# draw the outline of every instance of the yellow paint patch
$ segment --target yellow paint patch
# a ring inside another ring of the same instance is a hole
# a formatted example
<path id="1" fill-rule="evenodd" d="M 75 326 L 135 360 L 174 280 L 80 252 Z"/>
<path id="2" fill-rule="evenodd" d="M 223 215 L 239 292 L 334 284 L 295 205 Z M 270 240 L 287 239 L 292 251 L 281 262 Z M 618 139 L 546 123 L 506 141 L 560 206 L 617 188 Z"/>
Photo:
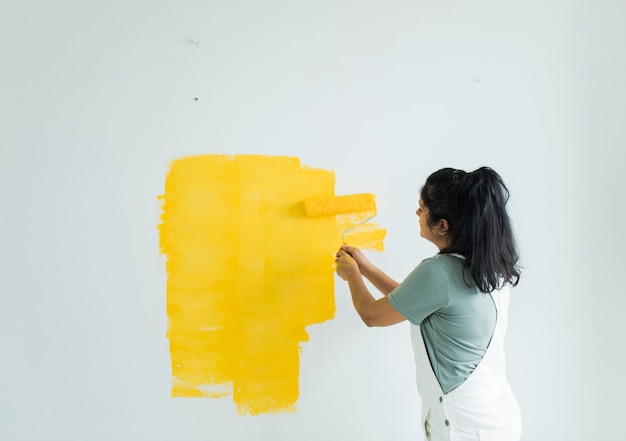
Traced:
<path id="1" fill-rule="evenodd" d="M 298 384 L 300 342 L 308 340 L 306 326 L 332 319 L 335 310 L 334 295 L 333 254 L 341 243 L 342 233 L 336 216 L 306 217 L 302 209 L 302 200 L 334 196 L 334 174 L 329 171 L 302 167 L 297 158 L 248 155 L 206 155 L 179 159 L 173 162 L 167 176 L 163 204 L 162 222 L 159 226 L 161 252 L 167 255 L 167 308 L 173 379 L 172 397 L 221 397 L 232 393 L 240 414 L 252 414 L 293 411 L 299 394 Z M 358 227 L 367 232 L 365 242 L 369 248 L 381 249 L 384 232 L 380 227 L 368 224 Z"/>
<path id="2" fill-rule="evenodd" d="M 383 251 L 383 240 L 386 235 L 386 230 L 383 229 L 374 224 L 365 223 L 347 231 L 344 236 L 344 241 L 352 246 L 365 249 L 371 249 L 377 251 Z"/>

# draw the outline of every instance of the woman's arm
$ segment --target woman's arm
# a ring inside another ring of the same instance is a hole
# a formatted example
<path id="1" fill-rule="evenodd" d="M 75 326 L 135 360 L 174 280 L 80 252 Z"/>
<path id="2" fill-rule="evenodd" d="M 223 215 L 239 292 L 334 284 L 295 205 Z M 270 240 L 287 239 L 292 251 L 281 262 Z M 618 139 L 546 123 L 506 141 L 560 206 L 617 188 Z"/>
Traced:
<path id="1" fill-rule="evenodd" d="M 340 249 L 347 253 L 357 262 L 360 273 L 370 281 L 382 294 L 386 296 L 398 286 L 398 282 L 394 280 L 381 270 L 370 262 L 359 249 L 344 244 Z"/>
<path id="2" fill-rule="evenodd" d="M 355 258 L 344 249 L 345 246 L 338 251 L 336 260 L 337 266 L 337 274 L 348 282 L 354 307 L 364 323 L 368 326 L 389 326 L 404 321 L 405 317 L 398 312 L 389 302 L 386 296 L 379 299 L 375 299 L 368 290 L 362 277 L 359 264 Z M 394 288 L 398 284 L 387 276 L 376 279 L 381 276 L 374 273 L 372 276 L 388 294 L 392 290 L 388 288 L 395 283 Z M 378 287 L 373 280 L 369 280 L 374 284 Z M 385 274 L 379 270 L 380 274 Z"/>

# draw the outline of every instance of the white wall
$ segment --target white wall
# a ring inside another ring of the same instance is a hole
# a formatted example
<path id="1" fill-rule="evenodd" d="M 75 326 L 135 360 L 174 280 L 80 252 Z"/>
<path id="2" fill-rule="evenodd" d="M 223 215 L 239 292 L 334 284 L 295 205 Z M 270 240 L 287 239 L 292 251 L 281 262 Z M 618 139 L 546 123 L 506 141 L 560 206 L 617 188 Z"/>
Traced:
<path id="1" fill-rule="evenodd" d="M 447 165 L 468 169 L 489 164 L 503 175 L 512 193 L 511 208 L 526 268 L 520 285 L 514 292 L 508 341 L 510 378 L 524 412 L 524 441 L 609 439 L 620 419 L 602 391 L 620 388 L 618 371 L 606 369 L 623 360 L 611 350 L 622 345 L 624 288 L 608 282 L 624 244 L 624 172 L 624 50 L 624 2 L 540 1 L 512 4 L 483 0 L 462 3 L 413 1 L 176 1 L 49 2 L 34 0 L 5 4 L 0 20 L 2 51 L 0 123 L 0 299 L 0 439 L 23 440 L 341 440 L 421 439 L 408 328 L 368 329 L 358 322 L 343 284 L 336 284 L 337 316 L 333 321 L 309 328 L 311 340 L 303 345 L 300 400 L 297 414 L 239 418 L 230 400 L 171 399 L 163 257 L 158 255 L 158 206 L 168 162 L 182 156 L 205 153 L 247 153 L 298 156 L 304 164 L 337 171 L 337 193 L 368 191 L 378 194 L 379 222 L 388 228 L 385 253 L 370 256 L 399 280 L 434 248 L 419 238 L 414 214 L 419 186 L 430 172 Z M 595 437 L 598 425 L 606 436 Z"/>
<path id="2" fill-rule="evenodd" d="M 619 278 L 624 272 L 623 258 L 626 235 L 624 228 L 626 224 L 626 174 L 624 168 L 626 164 L 626 81 L 626 4 L 622 1 L 606 1 L 598 3 L 591 16 L 594 32 L 590 35 L 591 49 L 588 71 L 590 146 L 592 171 L 591 192 L 590 198 L 580 202 L 580 209 L 592 214 L 592 222 L 594 286 L 590 294 L 594 297 L 596 333 L 596 371 L 597 387 L 595 404 L 598 411 L 598 428 L 596 439 L 617 439 L 618 422 L 623 420 L 623 398 L 626 394 L 626 385 L 620 377 L 626 362 L 624 339 L 626 328 L 624 313 L 626 309 L 626 286 Z"/>

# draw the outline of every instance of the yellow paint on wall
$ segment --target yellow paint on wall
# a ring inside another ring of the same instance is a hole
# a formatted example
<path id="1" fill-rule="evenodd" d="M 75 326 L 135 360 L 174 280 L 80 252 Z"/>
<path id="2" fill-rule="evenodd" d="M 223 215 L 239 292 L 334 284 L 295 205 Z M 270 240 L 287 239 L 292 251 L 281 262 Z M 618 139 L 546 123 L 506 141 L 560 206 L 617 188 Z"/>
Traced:
<path id="1" fill-rule="evenodd" d="M 305 217 L 300 203 L 307 198 L 334 197 L 334 174 L 330 171 L 303 167 L 297 158 L 253 155 L 204 155 L 183 158 L 173 162 L 166 178 L 162 218 L 159 228 L 161 253 L 166 253 L 168 333 L 172 366 L 172 397 L 220 397 L 232 394 L 240 414 L 253 414 L 294 411 L 298 396 L 300 342 L 308 340 L 306 326 L 332 319 L 335 310 L 334 295 L 333 254 L 341 244 L 342 234 L 337 216 Z M 385 231 L 375 224 L 365 224 L 353 229 L 353 245 L 381 249 Z"/>

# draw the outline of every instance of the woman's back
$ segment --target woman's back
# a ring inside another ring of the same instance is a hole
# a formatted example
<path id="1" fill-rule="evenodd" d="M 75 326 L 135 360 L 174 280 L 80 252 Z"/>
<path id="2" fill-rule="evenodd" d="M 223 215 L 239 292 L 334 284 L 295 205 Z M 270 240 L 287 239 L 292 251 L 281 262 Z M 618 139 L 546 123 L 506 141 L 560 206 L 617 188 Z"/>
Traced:
<path id="1" fill-rule="evenodd" d="M 493 334 L 496 322 L 496 310 L 492 297 L 488 294 L 481 293 L 476 286 L 467 284 L 464 275 L 463 257 L 446 254 L 439 254 L 421 262 L 419 266 L 388 297 L 391 304 L 406 316 L 413 325 L 420 326 L 430 363 L 444 393 L 448 393 L 464 382 L 479 364 L 486 351 Z"/>

